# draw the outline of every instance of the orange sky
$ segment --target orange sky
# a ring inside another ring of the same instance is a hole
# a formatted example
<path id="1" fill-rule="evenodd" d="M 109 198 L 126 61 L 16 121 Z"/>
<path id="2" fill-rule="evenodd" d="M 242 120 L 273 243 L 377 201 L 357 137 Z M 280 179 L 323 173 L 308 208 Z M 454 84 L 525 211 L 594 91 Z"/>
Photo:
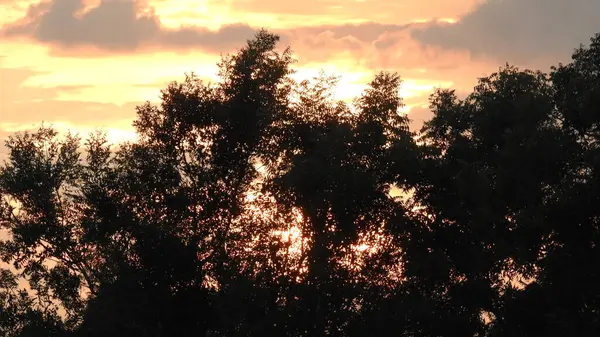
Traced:
<path id="1" fill-rule="evenodd" d="M 453 87 L 462 92 L 470 91 L 477 77 L 490 73 L 506 62 L 547 70 L 549 65 L 568 60 L 571 50 L 600 30 L 600 22 L 595 18 L 600 11 L 600 0 L 315 0 L 292 1 L 272 0 L 0 0 L 0 139 L 5 139 L 8 133 L 38 126 L 42 121 L 53 124 L 59 129 L 86 133 L 97 127 L 105 128 L 113 141 L 134 137 L 130 124 L 135 115 L 134 106 L 145 100 L 156 100 L 160 89 L 173 80 L 181 80 L 185 72 L 194 71 L 206 79 L 214 78 L 219 54 L 230 52 L 243 45 L 255 29 L 264 27 L 283 36 L 282 47 L 290 45 L 298 58 L 298 77 L 303 78 L 317 74 L 320 69 L 342 76 L 337 95 L 342 99 L 357 95 L 377 70 L 397 70 L 404 78 L 403 96 L 414 120 L 425 119 L 427 97 L 436 86 Z"/>

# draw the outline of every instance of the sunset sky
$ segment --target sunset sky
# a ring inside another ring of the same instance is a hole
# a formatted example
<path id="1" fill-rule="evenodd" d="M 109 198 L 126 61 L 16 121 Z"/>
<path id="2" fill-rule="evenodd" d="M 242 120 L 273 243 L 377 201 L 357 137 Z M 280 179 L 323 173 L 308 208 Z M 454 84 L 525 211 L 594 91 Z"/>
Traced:
<path id="1" fill-rule="evenodd" d="M 377 70 L 398 71 L 404 79 L 403 95 L 411 117 L 417 121 L 427 118 L 427 97 L 435 87 L 455 87 L 460 93 L 471 90 L 478 76 L 489 74 L 506 62 L 520 66 L 548 70 L 550 65 L 568 61 L 573 49 L 600 31 L 600 0 L 594 0 L 228 0 L 16 0 L 0 0 L 0 140 L 13 132 L 39 126 L 42 121 L 61 130 L 70 129 L 84 134 L 98 127 L 105 129 L 112 140 L 128 139 L 134 136 L 130 124 L 135 116 L 135 106 L 146 100 L 157 101 L 159 90 L 174 80 L 181 80 L 186 72 L 194 71 L 203 78 L 212 79 L 221 53 L 233 52 L 253 36 L 255 30 L 264 27 L 282 36 L 281 47 L 291 46 L 299 62 L 295 65 L 298 78 L 312 77 L 321 69 L 342 76 L 337 98 L 343 99 L 357 95 Z"/>

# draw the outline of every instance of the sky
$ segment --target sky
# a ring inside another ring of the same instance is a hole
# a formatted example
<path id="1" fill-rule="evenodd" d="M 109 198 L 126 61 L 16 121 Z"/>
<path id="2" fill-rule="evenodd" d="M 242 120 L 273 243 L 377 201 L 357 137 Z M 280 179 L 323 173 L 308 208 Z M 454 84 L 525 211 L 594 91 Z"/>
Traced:
<path id="1" fill-rule="evenodd" d="M 300 1 L 260 0 L 0 0 L 0 141 L 14 132 L 38 127 L 43 122 L 61 131 L 70 130 L 84 135 L 98 128 L 105 129 L 111 142 L 135 138 L 131 124 L 135 116 L 135 106 L 147 100 L 157 102 L 160 90 L 173 80 L 183 80 L 185 73 L 193 71 L 203 79 L 214 80 L 220 55 L 230 53 L 243 46 L 257 29 L 265 28 L 282 36 L 281 49 L 290 45 L 298 62 L 294 65 L 299 79 L 314 77 L 321 70 L 341 77 L 336 93 L 340 100 L 358 95 L 377 71 L 397 71 L 404 80 L 402 91 L 409 117 L 417 124 L 430 117 L 427 107 L 428 96 L 436 87 L 453 87 L 461 94 L 471 91 L 478 77 L 492 73 L 507 62 L 520 67 L 546 70 L 559 62 L 568 62 L 574 49 L 600 31 L 600 0 L 304 0 Z"/>

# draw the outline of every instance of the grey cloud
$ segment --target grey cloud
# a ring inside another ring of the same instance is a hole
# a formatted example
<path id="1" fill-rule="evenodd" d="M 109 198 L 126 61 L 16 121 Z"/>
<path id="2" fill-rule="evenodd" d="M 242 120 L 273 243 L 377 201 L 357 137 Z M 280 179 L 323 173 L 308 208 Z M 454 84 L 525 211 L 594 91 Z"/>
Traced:
<path id="1" fill-rule="evenodd" d="M 51 0 L 30 6 L 26 16 L 17 22 L 4 27 L 3 36 L 30 36 L 41 42 L 57 45 L 64 48 L 73 47 L 91 46 L 102 50 L 122 52 L 134 51 L 147 46 L 168 46 L 186 49 L 195 48 L 211 51 L 220 51 L 238 46 L 254 35 L 255 30 L 247 25 L 242 24 L 225 26 L 216 32 L 203 27 L 192 27 L 177 29 L 169 29 L 162 26 L 157 16 L 150 12 L 140 15 L 138 6 L 134 0 L 102 0 L 98 6 L 80 14 L 84 7 L 82 0 Z"/>
<path id="2" fill-rule="evenodd" d="M 251 38 L 255 34 L 255 30 L 244 24 L 225 25 L 216 33 L 195 27 L 187 27 L 176 30 L 167 30 L 163 31 L 163 36 L 162 41 L 166 46 L 183 47 L 191 43 L 207 45 L 217 50 L 221 47 L 240 47 L 240 44 Z"/>
<path id="3" fill-rule="evenodd" d="M 476 55 L 490 56 L 502 62 L 513 62 L 522 63 L 538 58 L 552 57 L 556 60 L 565 61 L 579 44 L 588 42 L 591 37 L 600 30 L 600 0 L 488 0 L 479 5 L 474 11 L 461 18 L 457 24 L 431 24 L 427 28 L 413 31 L 413 37 L 424 43 L 449 48 L 467 49 Z"/>
<path id="4" fill-rule="evenodd" d="M 176 49 L 197 49 L 212 52 L 226 52 L 239 47 L 256 32 L 253 28 L 245 24 L 227 25 L 215 32 L 203 27 L 190 26 L 172 29 L 162 26 L 158 17 L 132 0 L 102 0 L 97 7 L 85 10 L 82 0 L 48 0 L 43 2 L 30 6 L 25 17 L 5 27 L 1 35 L 31 37 L 40 42 L 52 45 L 52 55 L 86 54 L 97 53 L 98 49 L 111 52 L 153 51 L 159 48 Z M 332 51 L 358 51 L 367 46 L 371 46 L 379 49 L 384 46 L 379 38 L 386 33 L 403 31 L 412 28 L 414 24 L 400 25 L 382 24 L 372 22 L 356 24 L 309 26 L 275 30 L 282 38 L 281 44 L 310 50 L 310 54 L 317 49 L 326 56 Z M 89 50 L 84 47 L 94 47 Z M 144 10 L 145 14 L 140 14 Z"/>

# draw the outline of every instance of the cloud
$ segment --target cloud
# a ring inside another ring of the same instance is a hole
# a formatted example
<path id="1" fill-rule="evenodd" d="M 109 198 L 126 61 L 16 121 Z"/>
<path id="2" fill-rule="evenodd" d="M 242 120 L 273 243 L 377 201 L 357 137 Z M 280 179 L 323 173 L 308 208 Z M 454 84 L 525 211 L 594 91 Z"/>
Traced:
<path id="1" fill-rule="evenodd" d="M 7 37 L 22 36 L 30 37 L 40 42 L 57 46 L 63 49 L 89 47 L 105 51 L 120 52 L 131 52 L 146 48 L 165 47 L 175 49 L 186 49 L 193 48 L 214 52 L 237 47 L 253 36 L 256 30 L 245 24 L 226 25 L 215 31 L 202 27 L 186 27 L 172 29 L 162 26 L 158 17 L 152 10 L 137 4 L 135 0 L 103 0 L 96 7 L 86 8 L 82 0 L 49 0 L 30 6 L 25 17 L 4 27 L 3 35 Z"/>
<path id="2" fill-rule="evenodd" d="M 152 89 L 165 86 L 161 78 L 173 71 L 172 76 L 179 76 L 188 69 L 180 71 L 182 63 L 197 63 L 204 51 L 225 52 L 241 47 L 254 32 L 248 25 L 223 26 L 219 31 L 211 31 L 201 27 L 165 28 L 160 22 L 157 15 L 145 6 L 137 5 L 131 0 L 104 0 L 94 7 L 85 7 L 82 0 L 53 0 L 30 6 L 27 14 L 21 19 L 7 27 L 6 34 L 13 36 L 25 36 L 50 45 L 50 59 L 54 62 L 14 63 L 48 71 L 48 75 L 35 74 L 19 90 L 30 99 L 6 95 L 4 108 L 11 113 L 10 118 L 16 123 L 38 123 L 42 121 L 71 120 L 75 123 L 99 123 L 134 117 L 133 103 L 122 105 L 80 101 L 85 99 L 126 102 L 139 99 L 131 97 L 143 92 L 145 97 L 156 96 Z M 423 103 L 432 86 L 472 87 L 477 76 L 484 75 L 495 69 L 497 64 L 472 59 L 467 51 L 445 49 L 435 45 L 425 45 L 412 38 L 411 31 L 430 25 L 430 23 L 385 24 L 376 22 L 336 24 L 334 19 L 331 24 L 321 25 L 306 21 L 307 26 L 273 29 L 282 36 L 282 46 L 291 45 L 299 60 L 298 66 L 308 71 L 318 68 L 343 75 L 350 74 L 351 82 L 344 88 L 351 92 L 355 84 L 366 84 L 371 78 L 372 72 L 382 70 L 397 71 L 408 81 L 406 92 L 414 96 L 412 104 Z M 164 63 L 154 62 L 159 56 L 138 55 L 144 52 L 153 53 L 158 51 L 163 52 Z M 171 50 L 196 49 L 201 53 L 172 55 Z M 36 88 L 32 86 L 58 83 L 75 87 Z M 82 55 L 103 57 L 82 60 Z M 131 77 L 137 83 L 148 84 L 144 86 L 131 84 Z M 10 54 L 11 59 L 21 57 Z M 201 39 L 200 32 L 207 32 Z M 107 63 L 118 58 L 119 62 Z M 374 0 L 380 4 L 386 1 Z M 54 56 L 73 56 L 68 58 Z"/>
<path id="3" fill-rule="evenodd" d="M 371 43 L 378 39 L 383 34 L 387 32 L 406 31 L 415 25 L 411 24 L 405 24 L 401 25 L 389 24 L 382 24 L 374 22 L 368 22 L 364 23 L 347 24 L 335 25 L 327 25 L 299 27 L 282 30 L 282 34 L 288 35 L 292 37 L 297 37 L 301 36 L 305 37 L 309 37 L 325 33 L 329 34 L 332 39 L 342 39 L 350 37 L 360 42 L 366 42 Z"/>
<path id="4" fill-rule="evenodd" d="M 422 23 L 414 23 L 403 25 L 387 25 L 375 23 L 359 23 L 361 24 L 333 25 L 289 29 L 279 32 L 286 35 L 291 42 L 292 48 L 298 55 L 300 65 L 316 63 L 325 64 L 335 60 L 337 64 L 346 64 L 361 69 L 399 71 L 404 77 L 419 78 L 426 78 L 434 83 L 439 83 L 451 81 L 471 86 L 476 78 L 484 75 L 497 68 L 497 63 L 484 58 L 474 60 L 467 50 L 451 50 L 433 45 L 426 45 L 414 39 L 411 32 L 426 25 Z"/>
<path id="5" fill-rule="evenodd" d="M 231 12 L 245 14 L 250 13 L 268 15 L 274 17 L 288 28 L 290 23 L 314 24 L 318 25 L 327 22 L 332 23 L 374 21 L 384 23 L 405 24 L 417 20 L 446 17 L 453 17 L 465 13 L 481 0 L 430 0 L 426 1 L 418 0 L 377 0 L 359 1 L 337 0 L 315 0 L 293 1 L 269 0 L 207 0 L 209 8 L 226 5 Z"/>
<path id="6" fill-rule="evenodd" d="M 102 0 L 96 7 L 86 8 L 81 0 L 51 0 L 32 5 L 22 19 L 6 27 L 4 34 L 8 36 L 26 36 L 51 46 L 50 55 L 87 57 L 113 53 L 124 53 L 181 50 L 213 52 L 228 52 L 240 47 L 255 33 L 248 24 L 226 25 L 215 31 L 200 27 L 167 28 L 162 25 L 157 15 L 148 7 L 132 0 Z M 372 69 L 407 70 L 426 67 L 432 70 L 457 68 L 459 63 L 465 61 L 466 53 L 444 50 L 440 47 L 422 45 L 411 38 L 410 31 L 423 25 L 422 23 L 386 24 L 375 22 L 365 22 L 352 24 L 334 24 L 307 26 L 274 29 L 282 38 L 281 46 L 290 45 L 297 54 L 301 64 L 331 63 L 334 59 L 360 67 Z M 413 0 L 401 6 L 389 1 L 374 0 L 376 6 L 392 6 L 396 12 L 402 12 L 402 8 L 420 13 L 423 9 Z M 259 6 L 254 10 L 284 10 L 279 3 L 269 2 Z M 462 0 L 461 7 L 470 6 L 475 0 Z M 340 0 L 326 0 L 334 7 L 341 4 Z M 233 7 L 250 5 L 235 2 L 228 4 Z M 314 10 L 327 12 L 330 8 L 326 6 Z M 365 10 L 363 3 L 350 6 Z"/>
<path id="7" fill-rule="evenodd" d="M 437 23 L 413 32 L 413 37 L 424 43 L 451 49 L 467 49 L 475 55 L 486 55 L 494 57 L 497 61 L 524 64 L 533 60 L 551 57 L 556 61 L 565 61 L 579 44 L 588 42 L 590 37 L 600 31 L 600 21 L 598 17 L 600 10 L 600 1 L 596 0 L 488 0 L 463 17 L 455 24 L 445 24 Z"/>
<path id="8" fill-rule="evenodd" d="M 132 0 L 103 0 L 96 7 L 86 8 L 81 0 L 53 0 L 32 5 L 22 19 L 6 27 L 5 36 L 25 36 L 50 45 L 50 56 L 72 56 L 87 57 L 111 53 L 123 53 L 165 51 L 182 49 L 213 52 L 227 52 L 240 47 L 254 34 L 254 30 L 245 24 L 222 26 L 217 32 L 201 27 L 164 28 L 155 13 Z M 396 24 L 383 24 L 374 22 L 351 24 L 334 24 L 274 29 L 282 38 L 281 46 L 290 45 L 297 54 L 301 64 L 329 63 L 334 59 L 372 69 L 387 69 L 394 70 L 429 67 L 433 69 L 455 67 L 458 60 L 464 60 L 464 56 L 456 52 L 448 52 L 436 47 L 424 47 L 410 38 L 410 30 L 423 24 L 418 23 Z"/>
<path id="9" fill-rule="evenodd" d="M 135 106 L 142 102 L 129 102 L 122 104 L 117 104 L 58 99 L 61 93 L 81 90 L 91 87 L 86 85 L 57 85 L 53 87 L 33 87 L 25 85 L 26 81 L 33 76 L 44 73 L 25 68 L 0 68 L 0 163 L 7 158 L 8 150 L 4 144 L 9 135 L 28 130 L 37 130 L 42 124 L 53 127 L 61 133 L 71 131 L 85 137 L 91 132 L 99 128 L 106 131 L 109 141 L 113 143 L 132 138 L 133 132 L 131 125 L 136 113 Z"/>
<path id="10" fill-rule="evenodd" d="M 299 27 L 276 31 L 280 35 L 290 42 L 294 51 L 299 53 L 301 63 L 325 62 L 330 61 L 338 56 L 348 55 L 357 60 L 366 57 L 374 52 L 375 44 L 381 36 L 389 32 L 394 32 L 405 31 L 410 28 L 410 25 L 387 25 L 376 23 L 361 23 L 357 24 L 328 25 L 309 27 Z"/>
<path id="11" fill-rule="evenodd" d="M 0 68 L 0 113 L 2 117 L 0 125 L 0 131 L 14 128 L 18 129 L 25 125 L 34 125 L 42 122 L 50 123 L 67 121 L 75 125 L 104 125 L 131 120 L 135 117 L 135 110 L 136 102 L 129 102 L 121 105 L 108 103 L 77 101 L 73 100 L 58 100 L 61 93 L 80 90 L 90 87 L 77 85 L 60 85 L 53 87 L 31 87 L 23 85 L 28 78 L 41 73 L 24 68 L 18 69 Z"/>

